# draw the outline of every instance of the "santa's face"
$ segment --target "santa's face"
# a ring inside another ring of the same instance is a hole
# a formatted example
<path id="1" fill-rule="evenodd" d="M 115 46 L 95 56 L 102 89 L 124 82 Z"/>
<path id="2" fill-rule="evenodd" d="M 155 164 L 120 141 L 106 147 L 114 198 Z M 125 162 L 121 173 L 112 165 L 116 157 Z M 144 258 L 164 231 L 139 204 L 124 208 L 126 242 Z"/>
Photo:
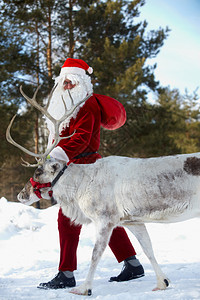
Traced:
<path id="1" fill-rule="evenodd" d="M 71 80 L 67 79 L 65 79 L 63 83 L 63 86 L 64 90 L 68 90 L 73 89 L 76 85 L 77 84 L 72 84 Z"/>
<path id="2" fill-rule="evenodd" d="M 70 109 L 72 103 L 71 102 L 71 98 L 73 98 L 74 105 L 82 101 L 87 95 L 91 93 L 92 87 L 91 80 L 89 76 L 85 75 L 84 76 L 72 74 L 66 74 L 66 75 L 62 77 L 57 80 L 58 85 L 56 89 L 53 94 L 52 101 L 53 102 L 55 97 L 56 97 L 57 107 L 61 105 L 62 108 L 62 101 L 61 101 L 63 98 L 68 109 Z M 59 98 L 60 95 L 60 99 Z M 61 98 L 62 95 L 62 99 Z"/>
<path id="3" fill-rule="evenodd" d="M 79 103 L 90 94 L 92 94 L 93 88 L 91 81 L 91 78 L 87 75 L 64 74 L 66 75 L 61 77 L 56 78 L 55 82 L 57 86 L 52 96 L 48 110 L 49 113 L 56 119 L 60 119 L 63 115 L 65 108 L 63 102 L 64 101 L 68 110 L 72 107 L 72 102 L 71 98 L 73 99 L 73 103 L 75 104 Z M 61 132 L 67 125 L 68 126 L 71 118 L 75 118 L 79 110 L 84 104 L 84 101 L 76 108 L 72 115 L 71 115 L 61 124 L 60 128 Z M 53 125 L 50 120 L 46 120 L 48 128 L 50 132 L 54 132 Z"/>

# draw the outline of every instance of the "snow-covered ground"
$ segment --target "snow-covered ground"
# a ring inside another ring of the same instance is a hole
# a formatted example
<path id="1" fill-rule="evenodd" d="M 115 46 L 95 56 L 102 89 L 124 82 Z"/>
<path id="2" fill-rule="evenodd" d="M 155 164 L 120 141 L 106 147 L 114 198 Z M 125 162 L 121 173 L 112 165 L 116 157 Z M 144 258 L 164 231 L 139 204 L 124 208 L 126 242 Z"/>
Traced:
<path id="1" fill-rule="evenodd" d="M 9 202 L 4 198 L 0 198 L 0 300 L 28 300 L 61 299 L 73 299 L 134 300 L 150 299 L 157 300 L 171 300 L 185 300 L 200 299 L 200 243 L 199 239 L 200 223 L 200 219 L 194 219 L 180 223 L 163 225 L 159 224 L 151 224 L 147 225 L 152 241 L 156 257 L 160 264 L 164 273 L 171 279 L 171 285 L 167 290 L 154 292 L 152 290 L 156 285 L 155 275 L 152 268 L 140 247 L 134 236 L 129 231 L 128 233 L 137 251 L 137 256 L 143 265 L 145 269 L 146 276 L 140 279 L 122 283 L 108 282 L 110 276 L 116 275 L 121 271 L 122 265 L 117 263 L 109 248 L 107 248 L 98 266 L 95 276 L 93 291 L 93 295 L 90 297 L 79 296 L 70 294 L 67 289 L 63 290 L 41 290 L 37 288 L 38 283 L 52 279 L 57 272 L 59 256 L 59 248 L 57 226 L 57 217 L 58 207 L 56 206 L 43 210 L 38 210 L 32 207 L 28 207 L 18 203 Z M 77 284 L 81 284 L 85 278 L 88 268 L 95 236 L 93 224 L 82 228 L 78 252 L 78 269 L 75 273 Z"/>

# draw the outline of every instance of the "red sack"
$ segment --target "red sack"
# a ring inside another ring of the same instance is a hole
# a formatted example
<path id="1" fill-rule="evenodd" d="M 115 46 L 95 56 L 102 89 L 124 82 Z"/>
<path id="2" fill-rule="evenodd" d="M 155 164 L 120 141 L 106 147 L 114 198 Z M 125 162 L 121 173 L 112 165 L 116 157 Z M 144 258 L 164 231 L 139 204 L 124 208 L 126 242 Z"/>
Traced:
<path id="1" fill-rule="evenodd" d="M 101 109 L 101 126 L 109 130 L 114 130 L 119 128 L 124 125 L 124 124 L 126 120 L 126 112 L 122 104 L 115 99 L 108 96 L 98 94 L 94 94 L 95 97 Z"/>

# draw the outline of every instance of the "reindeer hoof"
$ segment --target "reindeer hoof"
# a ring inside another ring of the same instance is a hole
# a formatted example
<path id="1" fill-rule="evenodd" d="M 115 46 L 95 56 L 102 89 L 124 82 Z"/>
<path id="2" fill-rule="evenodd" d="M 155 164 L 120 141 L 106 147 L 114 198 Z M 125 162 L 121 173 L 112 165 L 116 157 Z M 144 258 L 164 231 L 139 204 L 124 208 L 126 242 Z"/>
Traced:
<path id="1" fill-rule="evenodd" d="M 168 279 L 164 279 L 164 282 L 167 288 L 169 285 L 169 280 Z"/>
<path id="2" fill-rule="evenodd" d="M 82 291 L 78 288 L 74 288 L 70 290 L 70 293 L 78 295 L 87 296 L 91 296 L 92 294 L 92 289 L 88 289 L 83 292 L 84 291 Z"/>
<path id="3" fill-rule="evenodd" d="M 164 280 L 159 283 L 161 284 L 157 284 L 159 285 L 151 291 L 165 290 L 169 285 L 170 281 L 169 279 L 162 279 Z"/>

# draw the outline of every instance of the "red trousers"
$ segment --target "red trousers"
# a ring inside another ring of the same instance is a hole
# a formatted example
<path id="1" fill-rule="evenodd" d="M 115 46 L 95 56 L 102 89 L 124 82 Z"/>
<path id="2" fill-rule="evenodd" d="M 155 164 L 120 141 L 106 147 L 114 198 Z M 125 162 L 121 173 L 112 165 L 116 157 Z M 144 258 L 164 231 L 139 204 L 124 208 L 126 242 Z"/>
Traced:
<path id="1" fill-rule="evenodd" d="M 77 250 L 79 239 L 79 237 L 82 226 L 78 226 L 76 225 L 70 224 L 70 219 L 64 216 L 60 208 L 58 215 L 58 226 L 60 242 L 60 256 L 59 271 L 73 271 L 77 269 Z M 123 227 L 116 227 L 113 231 L 110 240 L 109 245 L 117 260 L 120 262 L 127 258 L 136 254 L 136 253 L 128 237 L 126 232 Z"/>

